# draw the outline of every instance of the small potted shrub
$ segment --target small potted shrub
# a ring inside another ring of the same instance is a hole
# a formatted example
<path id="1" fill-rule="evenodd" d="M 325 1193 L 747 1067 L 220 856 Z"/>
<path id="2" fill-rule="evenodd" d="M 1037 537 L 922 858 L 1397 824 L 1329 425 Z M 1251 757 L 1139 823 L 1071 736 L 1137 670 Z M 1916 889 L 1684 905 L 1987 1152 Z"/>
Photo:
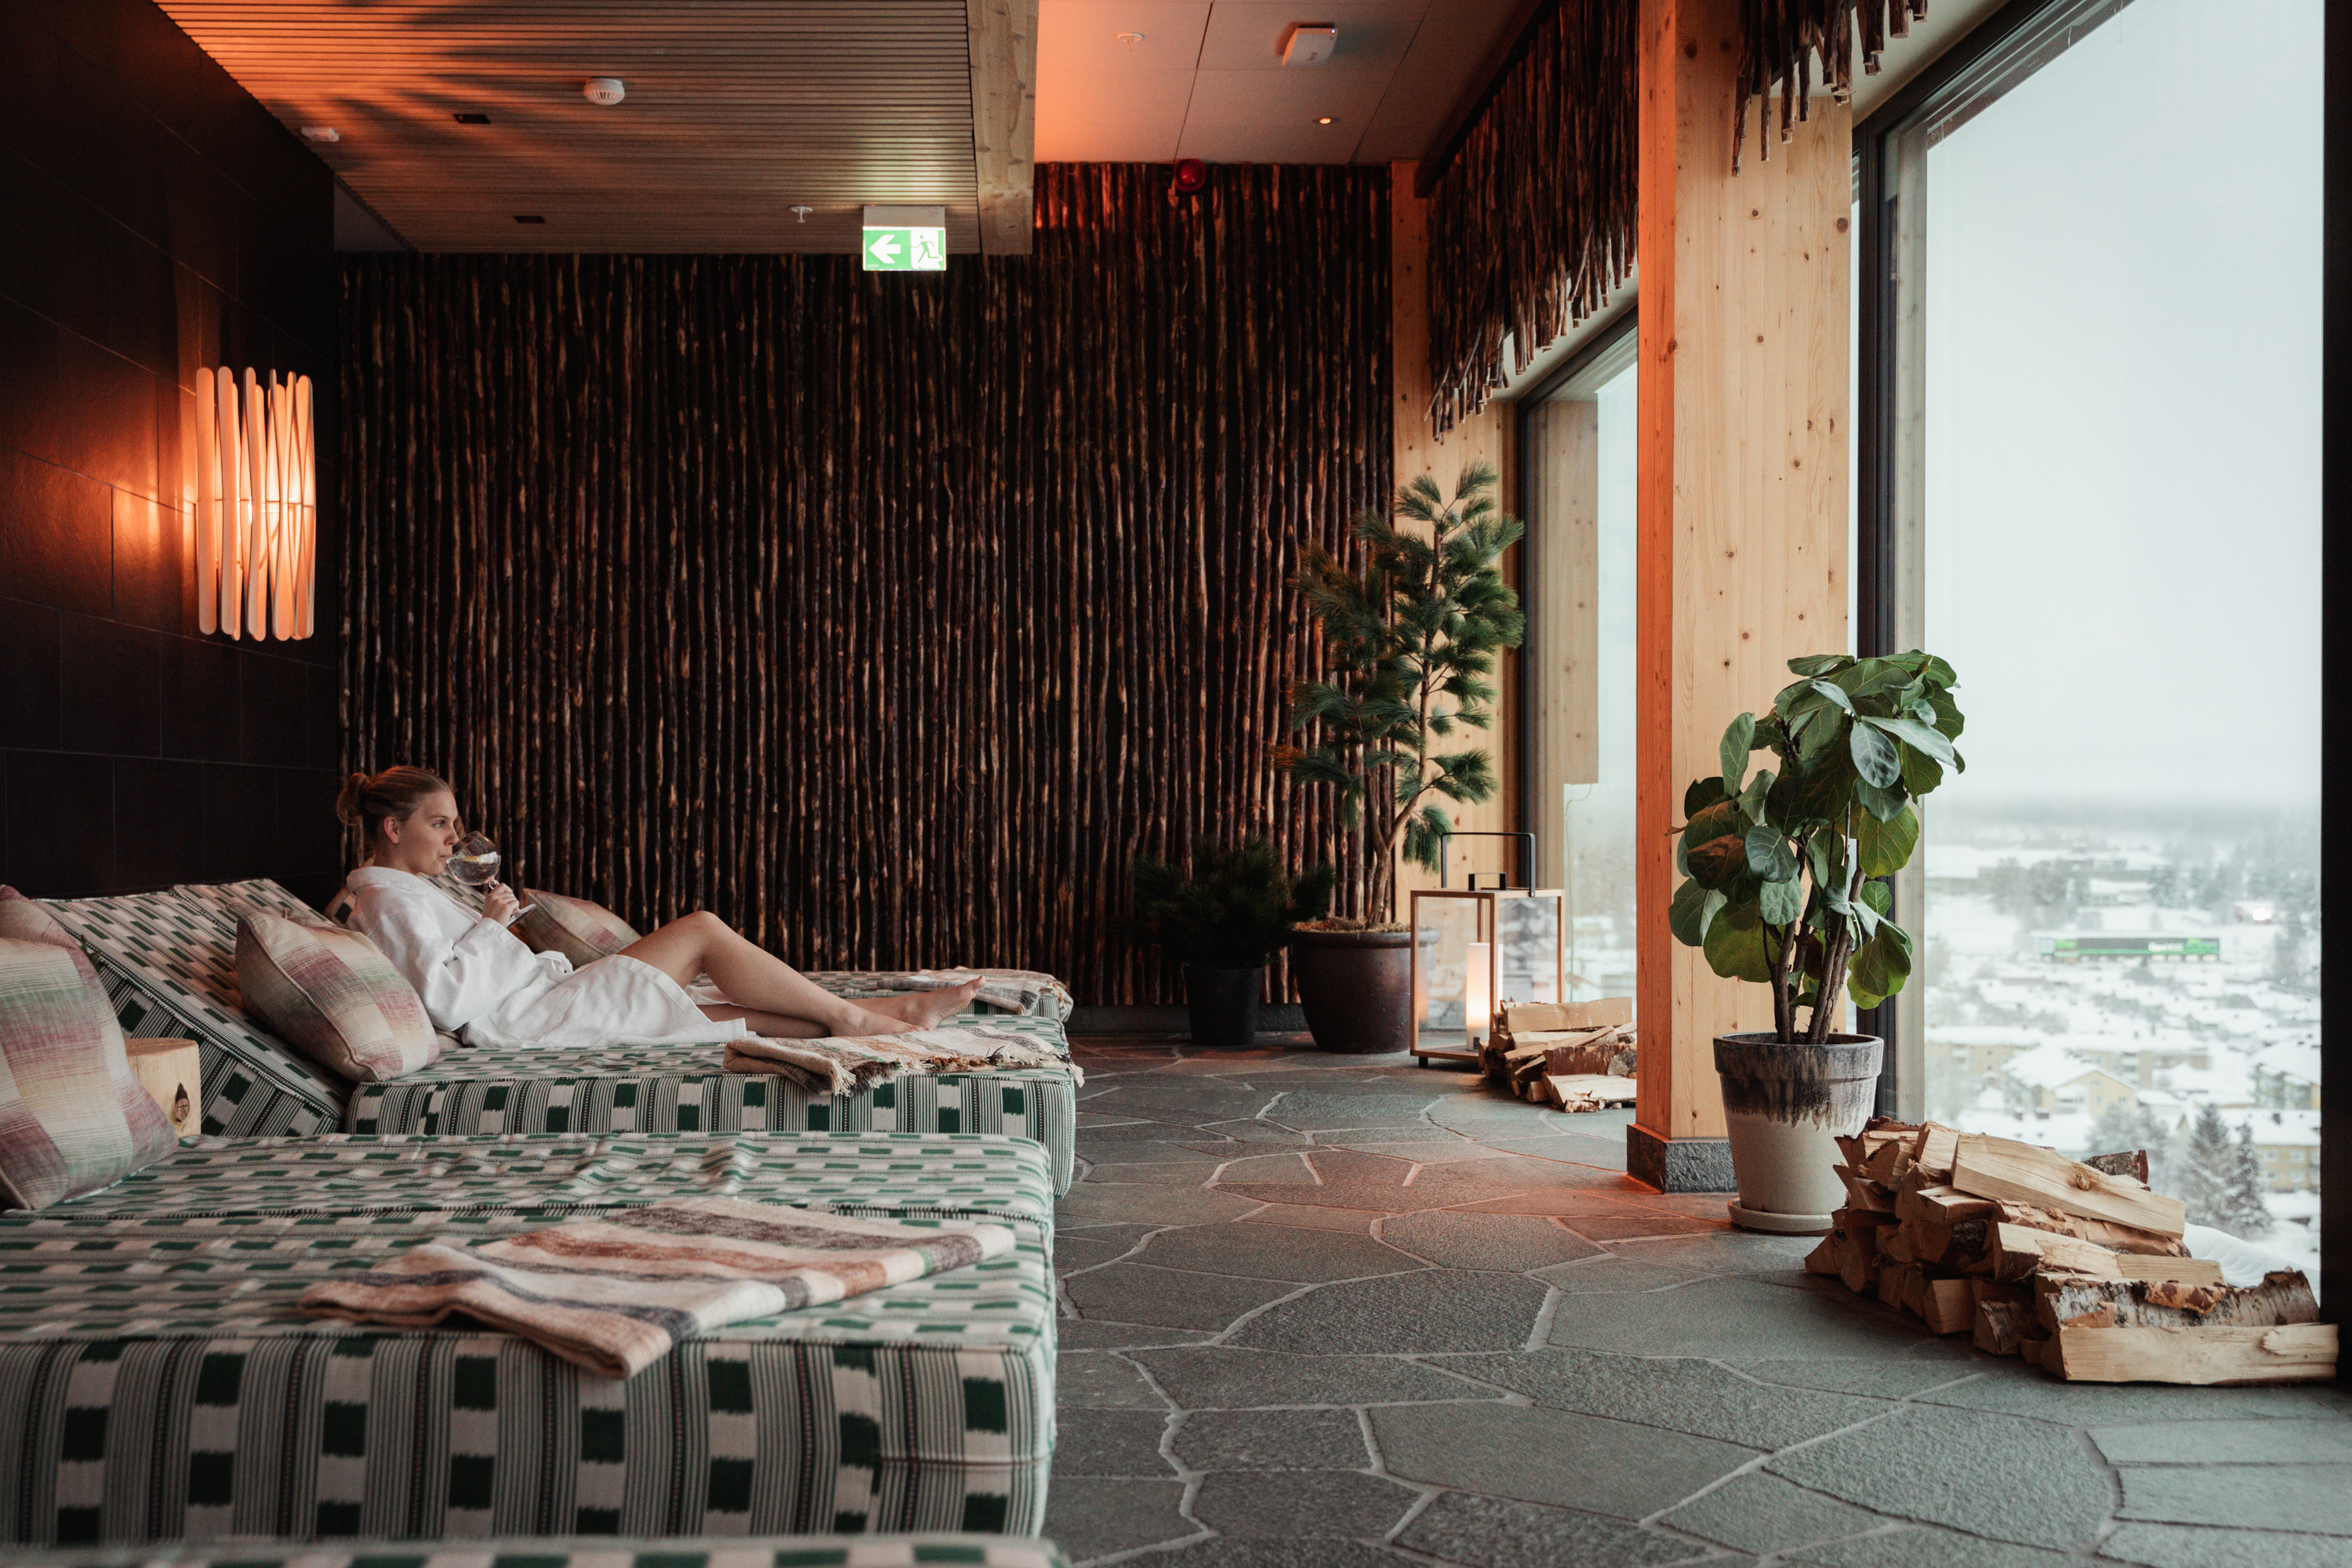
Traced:
<path id="1" fill-rule="evenodd" d="M 1426 474 L 1398 492 L 1394 505 L 1403 525 L 1369 510 L 1353 526 L 1366 556 L 1359 572 L 1320 549 L 1311 550 L 1297 584 L 1321 626 L 1331 674 L 1295 688 L 1293 723 L 1314 737 L 1311 744 L 1277 750 L 1275 766 L 1339 792 L 1341 827 L 1355 836 L 1366 879 L 1366 919 L 1304 924 L 1291 941 L 1294 973 L 1317 1046 L 1336 1051 L 1391 1052 L 1405 1049 L 1410 1035 L 1412 942 L 1434 943 L 1434 931 L 1413 934 L 1394 921 L 1397 853 L 1431 870 L 1440 870 L 1452 824 L 1443 803 L 1479 804 L 1492 798 L 1499 785 L 1489 752 L 1465 743 L 1464 729 L 1491 727 L 1495 657 L 1522 641 L 1525 618 L 1496 563 L 1525 530 L 1495 504 L 1496 469 L 1482 462 L 1466 466 L 1450 502 Z"/>
<path id="2" fill-rule="evenodd" d="M 1335 878 L 1328 865 L 1319 865 L 1295 881 L 1286 875 L 1273 848 L 1261 837 L 1249 837 L 1233 848 L 1204 834 L 1194 840 L 1190 871 L 1147 858 L 1135 862 L 1133 930 L 1183 964 L 1192 1040 L 1198 1045 L 1246 1047 L 1253 1043 L 1265 966 L 1288 942 L 1295 923 L 1322 915 L 1328 906 Z"/>
<path id="3" fill-rule="evenodd" d="M 1912 939 L 1887 918 L 1892 898 L 1884 879 L 1908 863 L 1920 834 L 1912 803 L 1964 764 L 1953 746 L 1964 721 L 1950 695 L 1957 679 L 1945 660 L 1916 651 L 1882 658 L 1812 656 L 1789 661 L 1799 679 L 1778 693 L 1771 712 L 1735 718 L 1720 742 L 1721 772 L 1690 784 L 1675 858 L 1685 876 L 1668 911 L 1674 937 L 1703 951 L 1715 973 L 1770 987 L 1774 1030 L 1719 1037 L 1713 1042 L 1739 1197 L 1731 1217 L 1748 1227 L 1798 1233 L 1822 1231 L 1843 1196 L 1834 1137 L 1857 1132 L 1873 1110 L 1883 1042 L 1831 1029 L 1840 990 L 1864 1009 L 1900 991 L 1912 967 Z M 1778 763 L 1748 773 L 1755 751 L 1768 751 Z"/>

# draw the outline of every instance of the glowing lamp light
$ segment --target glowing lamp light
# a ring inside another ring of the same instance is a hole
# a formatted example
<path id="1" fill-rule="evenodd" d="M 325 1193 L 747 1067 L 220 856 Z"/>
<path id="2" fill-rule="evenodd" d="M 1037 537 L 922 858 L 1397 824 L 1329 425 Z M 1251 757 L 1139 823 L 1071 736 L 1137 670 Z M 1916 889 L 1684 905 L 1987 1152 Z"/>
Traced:
<path id="1" fill-rule="evenodd" d="M 194 459 L 195 591 L 199 632 L 288 640 L 313 636 L 316 538 L 316 471 L 311 383 L 304 375 L 262 382 L 249 366 L 241 380 L 226 365 L 199 377 Z"/>
<path id="2" fill-rule="evenodd" d="M 1465 1034 L 1473 1044 L 1483 1042 L 1490 1031 L 1492 1008 L 1492 944 L 1487 942 L 1469 942 L 1467 946 L 1464 1016 Z"/>

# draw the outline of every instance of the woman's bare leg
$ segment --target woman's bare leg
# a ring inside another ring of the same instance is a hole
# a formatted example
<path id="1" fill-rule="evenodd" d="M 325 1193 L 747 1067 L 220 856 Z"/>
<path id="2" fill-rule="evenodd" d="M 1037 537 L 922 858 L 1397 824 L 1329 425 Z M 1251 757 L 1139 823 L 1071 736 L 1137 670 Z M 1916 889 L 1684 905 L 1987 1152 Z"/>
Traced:
<path id="1" fill-rule="evenodd" d="M 822 1026 L 806 1020 L 755 1011 L 733 1005 L 701 1005 L 698 1011 L 714 1021 L 742 1021 L 753 1034 L 774 1039 L 821 1037 L 826 1032 Z"/>
<path id="2" fill-rule="evenodd" d="M 979 980 L 961 986 L 891 1000 L 898 1005 L 885 1012 L 825 991 L 733 930 L 715 915 L 698 912 L 676 921 L 623 950 L 624 954 L 648 963 L 686 985 L 705 973 L 743 1011 L 803 1021 L 830 1035 L 885 1034 L 928 1026 L 961 1009 L 978 991 Z"/>

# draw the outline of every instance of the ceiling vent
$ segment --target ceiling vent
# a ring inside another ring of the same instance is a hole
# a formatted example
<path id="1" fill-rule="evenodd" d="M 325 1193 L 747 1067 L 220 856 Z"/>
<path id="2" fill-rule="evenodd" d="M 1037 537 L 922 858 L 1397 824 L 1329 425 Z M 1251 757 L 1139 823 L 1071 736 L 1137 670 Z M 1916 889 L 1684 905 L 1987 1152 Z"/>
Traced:
<path id="1" fill-rule="evenodd" d="M 1282 58 L 1286 67 L 1318 66 L 1328 61 L 1336 49 L 1339 33 L 1337 26 L 1322 23 L 1301 23 L 1294 26 L 1285 42 Z"/>

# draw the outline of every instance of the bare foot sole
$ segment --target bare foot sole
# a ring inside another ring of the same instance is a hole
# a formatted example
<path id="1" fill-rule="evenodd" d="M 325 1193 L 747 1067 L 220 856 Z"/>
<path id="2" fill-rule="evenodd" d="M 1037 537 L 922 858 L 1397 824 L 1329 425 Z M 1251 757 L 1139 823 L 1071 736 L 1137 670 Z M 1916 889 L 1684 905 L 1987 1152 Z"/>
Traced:
<path id="1" fill-rule="evenodd" d="M 905 999 L 908 1005 L 906 1016 L 921 1027 L 932 1026 L 960 1012 L 976 997 L 982 983 L 978 977 L 971 981 L 951 988 L 919 994 Z"/>

